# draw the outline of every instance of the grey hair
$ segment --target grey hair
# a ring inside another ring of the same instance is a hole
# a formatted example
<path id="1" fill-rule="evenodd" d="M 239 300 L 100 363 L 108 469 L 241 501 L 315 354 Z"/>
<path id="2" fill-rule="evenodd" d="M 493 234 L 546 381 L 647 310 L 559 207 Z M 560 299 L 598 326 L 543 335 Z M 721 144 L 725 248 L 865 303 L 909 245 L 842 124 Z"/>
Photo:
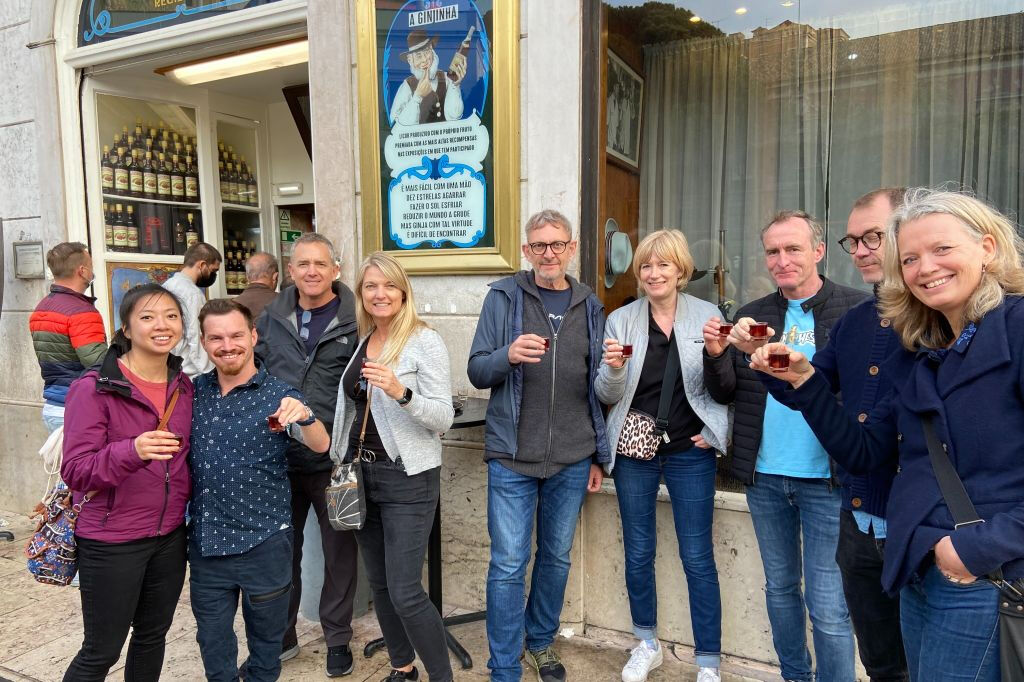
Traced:
<path id="1" fill-rule="evenodd" d="M 253 281 L 270 277 L 279 272 L 279 266 L 276 258 L 273 254 L 266 252 L 260 251 L 255 253 L 246 260 L 245 269 L 248 280 Z"/>
<path id="2" fill-rule="evenodd" d="M 337 264 L 339 261 L 333 242 L 323 235 L 315 232 L 303 233 L 293 244 L 293 248 L 303 244 L 320 244 L 325 246 L 328 250 L 330 258 L 333 263 Z"/>
<path id="3" fill-rule="evenodd" d="M 559 211 L 552 209 L 543 209 L 530 217 L 526 223 L 525 228 L 525 233 L 527 236 L 534 230 L 539 229 L 548 224 L 563 229 L 573 240 L 573 233 L 571 225 L 567 217 Z"/>
<path id="4" fill-rule="evenodd" d="M 794 218 L 799 218 L 804 220 L 807 224 L 811 233 L 811 242 L 812 248 L 817 248 L 824 240 L 824 229 L 821 223 L 816 220 L 812 215 L 802 210 L 782 210 L 775 214 L 761 230 L 760 237 L 763 244 L 765 234 L 770 228 L 779 223 Z"/>

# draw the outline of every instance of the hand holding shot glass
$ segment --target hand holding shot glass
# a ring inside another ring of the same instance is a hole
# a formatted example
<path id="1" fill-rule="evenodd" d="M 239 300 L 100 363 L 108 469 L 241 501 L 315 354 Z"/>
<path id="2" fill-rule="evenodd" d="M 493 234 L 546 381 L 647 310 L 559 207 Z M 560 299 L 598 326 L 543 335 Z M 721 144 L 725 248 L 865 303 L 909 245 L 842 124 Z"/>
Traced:
<path id="1" fill-rule="evenodd" d="M 300 421 L 305 421 L 309 416 L 309 410 L 304 404 L 295 398 L 285 397 L 282 400 L 277 410 L 272 414 L 267 416 L 268 427 L 271 432 L 278 433 L 285 431 L 288 425 Z"/>
<path id="2" fill-rule="evenodd" d="M 730 335 L 735 325 L 727 320 L 723 320 L 717 316 L 712 316 L 704 325 L 702 329 L 702 334 L 706 350 L 709 355 L 713 357 L 717 357 L 721 355 L 731 343 Z"/>
<path id="3" fill-rule="evenodd" d="M 532 364 L 541 362 L 541 358 L 550 347 L 550 337 L 527 333 L 519 336 L 509 345 L 508 356 L 509 361 L 512 365 L 523 363 Z"/>
<path id="4" fill-rule="evenodd" d="M 608 338 L 604 340 L 604 351 L 602 355 L 602 361 L 610 367 L 618 369 L 624 366 L 626 360 L 632 356 L 633 348 L 633 344 L 622 344 L 616 339 Z"/>
<path id="5" fill-rule="evenodd" d="M 784 343 L 769 343 L 755 350 L 751 357 L 750 368 L 762 372 L 789 383 L 795 388 L 800 386 L 813 375 L 814 369 L 803 353 L 791 350 Z"/>
<path id="6" fill-rule="evenodd" d="M 765 345 L 775 334 L 775 330 L 766 322 L 758 321 L 748 317 L 744 317 L 735 321 L 728 338 L 729 342 L 742 352 L 751 355 L 759 348 Z"/>

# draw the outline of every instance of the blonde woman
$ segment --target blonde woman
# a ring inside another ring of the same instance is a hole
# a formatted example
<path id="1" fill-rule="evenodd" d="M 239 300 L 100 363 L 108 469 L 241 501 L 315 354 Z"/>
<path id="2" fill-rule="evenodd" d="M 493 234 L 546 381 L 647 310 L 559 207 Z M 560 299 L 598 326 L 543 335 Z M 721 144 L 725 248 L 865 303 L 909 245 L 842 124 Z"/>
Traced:
<path id="1" fill-rule="evenodd" d="M 639 641 L 622 672 L 623 682 L 644 682 L 649 672 L 660 665 L 664 656 L 657 638 L 657 596 L 655 588 L 656 523 L 655 514 L 659 486 L 663 480 L 669 492 L 680 555 L 687 582 L 699 682 L 718 682 L 721 647 L 721 600 L 711 535 L 717 450 L 725 451 L 728 428 L 728 407 L 713 400 L 704 385 L 701 338 L 704 320 L 719 313 L 715 305 L 683 293 L 695 267 L 684 235 L 676 230 L 660 230 L 646 236 L 637 247 L 632 266 L 643 297 L 609 315 L 606 327 L 605 351 L 595 384 L 596 395 L 611 408 L 606 422 L 613 456 L 610 468 L 614 477 L 623 530 L 626 581 L 634 632 Z M 665 381 L 672 395 L 665 401 L 667 425 L 651 459 L 637 458 L 629 438 L 637 418 L 658 418 Z M 625 347 L 632 347 L 632 358 L 623 353 Z"/>
<path id="2" fill-rule="evenodd" d="M 412 662 L 418 654 L 432 682 L 448 682 L 453 680 L 442 619 L 421 586 L 421 572 L 439 494 L 441 455 L 440 433 L 450 428 L 455 415 L 451 401 L 449 356 L 441 337 L 418 318 L 409 279 L 397 259 L 378 251 L 365 258 L 358 271 L 356 316 L 360 343 L 341 380 L 334 424 L 352 423 L 347 438 L 339 436 L 331 446 L 334 460 L 355 456 L 369 400 L 363 444 L 363 468 L 367 508 L 367 523 L 356 535 L 371 585 L 376 614 L 388 649 L 392 670 L 383 682 L 421 679 Z M 346 414 L 348 401 L 355 403 L 351 414 Z"/>
<path id="3" fill-rule="evenodd" d="M 793 388 L 787 392 L 830 455 L 852 474 L 898 466 L 887 510 L 887 534 L 881 587 L 900 596 L 902 637 L 913 682 L 997 681 L 1001 678 L 997 587 L 990 578 L 1000 575 L 1011 581 L 1024 578 L 1024 467 L 1020 467 L 1020 445 L 1024 438 L 1024 277 L 1021 240 L 1012 222 L 979 200 L 961 193 L 912 189 L 892 218 L 887 234 L 884 280 L 878 294 L 880 315 L 889 320 L 905 348 L 914 352 L 875 371 L 894 372 L 893 390 L 870 415 L 859 421 L 848 416 L 835 400 L 826 381 L 801 354 L 789 351 L 789 371 L 775 374 Z M 936 463 L 951 462 L 982 522 L 957 521 L 937 482 L 926 434 L 929 421 L 935 436 Z M 788 352 L 784 344 L 769 344 L 755 353 L 751 367 L 768 373 L 768 354 Z"/>

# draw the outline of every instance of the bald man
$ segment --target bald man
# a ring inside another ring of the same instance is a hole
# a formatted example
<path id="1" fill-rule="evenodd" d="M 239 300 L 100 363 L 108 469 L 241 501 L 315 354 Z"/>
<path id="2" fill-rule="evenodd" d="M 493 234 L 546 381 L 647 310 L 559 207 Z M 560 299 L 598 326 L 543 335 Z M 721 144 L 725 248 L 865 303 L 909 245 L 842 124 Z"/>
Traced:
<path id="1" fill-rule="evenodd" d="M 245 267 L 248 284 L 242 293 L 233 299 L 250 309 L 253 319 L 258 318 L 267 304 L 276 297 L 279 274 L 278 260 L 271 254 L 266 252 L 256 252 L 245 262 Z"/>

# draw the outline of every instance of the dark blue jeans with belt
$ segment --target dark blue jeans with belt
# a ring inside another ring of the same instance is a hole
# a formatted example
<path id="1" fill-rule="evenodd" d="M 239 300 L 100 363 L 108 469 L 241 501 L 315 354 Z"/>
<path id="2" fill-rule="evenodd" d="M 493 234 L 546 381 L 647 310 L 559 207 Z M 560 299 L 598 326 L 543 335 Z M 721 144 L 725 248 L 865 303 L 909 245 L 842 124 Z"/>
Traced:
<path id="1" fill-rule="evenodd" d="M 670 454 L 656 454 L 650 461 L 618 456 L 613 472 L 623 529 L 626 581 L 634 632 L 639 639 L 657 638 L 657 599 L 655 577 L 655 564 L 657 536 L 656 519 L 657 495 L 663 479 L 669 492 L 680 557 L 686 577 L 692 627 L 694 633 L 696 662 L 700 666 L 719 667 L 721 651 L 721 631 L 722 609 L 717 569 L 713 552 L 712 529 L 716 459 L 714 450 L 694 447 Z"/>

